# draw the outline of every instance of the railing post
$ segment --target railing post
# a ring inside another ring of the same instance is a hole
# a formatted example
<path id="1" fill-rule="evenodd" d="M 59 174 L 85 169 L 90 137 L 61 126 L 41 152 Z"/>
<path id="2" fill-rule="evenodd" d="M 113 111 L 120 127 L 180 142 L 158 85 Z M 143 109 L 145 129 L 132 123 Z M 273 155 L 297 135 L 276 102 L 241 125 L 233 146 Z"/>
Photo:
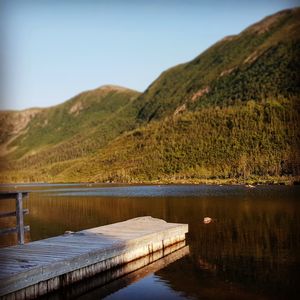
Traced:
<path id="1" fill-rule="evenodd" d="M 18 193 L 16 197 L 16 217 L 17 223 L 16 225 L 17 229 L 18 243 L 20 244 L 24 244 L 24 225 L 23 208 L 23 204 L 22 193 Z"/>

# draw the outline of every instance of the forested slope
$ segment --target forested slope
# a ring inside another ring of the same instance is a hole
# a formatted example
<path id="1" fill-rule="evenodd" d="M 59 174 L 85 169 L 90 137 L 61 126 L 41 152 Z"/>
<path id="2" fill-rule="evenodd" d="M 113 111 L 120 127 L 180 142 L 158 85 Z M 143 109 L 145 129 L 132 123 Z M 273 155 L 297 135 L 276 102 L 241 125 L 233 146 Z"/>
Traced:
<path id="1" fill-rule="evenodd" d="M 142 93 L 116 87 L 106 87 L 82 94 L 59 106 L 47 109 L 27 111 L 26 119 L 17 130 L 7 121 L 9 113 L 0 113 L 5 125 L 1 131 L 2 153 L 2 182 L 34 181 L 65 182 L 71 181 L 172 182 L 200 182 L 208 180 L 237 182 L 254 181 L 289 181 L 298 180 L 300 169 L 299 147 L 300 143 L 299 129 L 300 63 L 300 9 L 292 9 L 277 13 L 249 27 L 238 35 L 225 38 L 191 61 L 167 70 Z"/>

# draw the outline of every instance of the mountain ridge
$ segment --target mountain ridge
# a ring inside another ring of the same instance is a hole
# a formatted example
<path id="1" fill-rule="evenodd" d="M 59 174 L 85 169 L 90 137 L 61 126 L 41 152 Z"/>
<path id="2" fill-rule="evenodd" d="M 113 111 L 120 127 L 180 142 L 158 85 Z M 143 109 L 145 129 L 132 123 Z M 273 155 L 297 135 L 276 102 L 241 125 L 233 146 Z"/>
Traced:
<path id="1" fill-rule="evenodd" d="M 149 87 L 139 98 L 142 102 L 146 102 L 140 114 L 141 118 L 151 119 L 157 117 L 159 118 L 164 115 L 164 109 L 168 113 L 171 108 L 174 112 L 178 106 L 184 105 L 183 96 L 192 98 L 192 94 L 200 90 L 208 88 L 212 81 L 216 81 L 221 73 L 227 70 L 238 70 L 238 66 L 243 66 L 243 62 L 251 55 L 255 56 L 254 51 L 257 50 L 257 56 L 264 54 L 264 44 L 268 49 L 275 43 L 278 47 L 278 40 L 274 39 L 270 42 L 270 30 L 261 35 L 257 38 L 257 34 L 251 32 L 252 26 L 248 26 L 248 30 L 244 31 L 228 40 L 223 39 L 217 42 L 194 59 L 186 63 L 171 68 L 163 72 Z M 287 10 L 282 12 L 275 14 L 277 21 L 271 29 L 277 34 L 279 39 L 285 42 L 289 42 L 287 35 L 280 35 L 280 31 L 285 31 L 286 23 L 290 22 L 297 27 L 297 33 L 299 30 L 300 8 Z M 170 87 L 178 84 L 178 88 L 176 92 Z M 295 36 L 293 31 L 292 37 L 299 41 L 299 35 Z M 254 63 L 254 59 L 247 62 Z M 213 88 L 209 90 L 213 93 Z M 165 104 L 162 107 L 161 103 Z M 156 105 L 155 102 L 161 106 Z"/>
<path id="2" fill-rule="evenodd" d="M 97 117 L 102 122 L 117 110 L 128 104 L 138 93 L 133 90 L 120 87 L 106 85 L 95 89 L 83 92 L 60 104 L 45 108 L 37 109 L 28 109 L 21 111 L 9 112 L 1 112 L 0 116 L 1 122 L 6 122 L 6 126 L 1 126 L 2 130 L 0 135 L 2 143 L 5 143 L 5 138 L 9 134 L 3 130 L 8 129 L 12 133 L 12 123 L 8 120 L 5 121 L 5 117 L 8 113 L 11 116 L 18 116 L 22 120 L 25 115 L 28 136 L 25 136 L 25 143 L 35 139 L 35 135 L 44 135 L 34 145 L 38 146 L 43 144 L 41 139 L 44 139 L 50 135 L 54 135 L 61 126 L 66 131 L 71 131 L 68 133 L 66 132 L 62 139 L 58 138 L 55 142 L 63 141 L 65 136 L 71 138 L 82 130 L 84 126 L 89 127 L 89 131 L 93 129 L 90 123 L 97 122 Z M 46 139 L 45 145 L 54 143 Z M 18 122 L 13 122 L 14 126 L 18 126 Z M 70 126 L 70 122 L 73 122 L 73 130 Z M 20 138 L 13 136 L 14 140 Z M 17 146 L 22 146 L 23 141 Z M 18 133 L 22 133 L 20 130 Z"/>
<path id="3" fill-rule="evenodd" d="M 32 117 L 21 133 L 10 142 L 6 143 L 11 129 L 8 123 L 0 133 L 1 141 L 9 151 L 2 156 L 3 171 L 0 180 L 4 182 L 32 181 L 67 182 L 73 181 L 154 182 L 174 182 L 178 180 L 197 182 L 208 180 L 242 181 L 249 180 L 295 180 L 300 172 L 299 144 L 299 95 L 300 43 L 298 34 L 300 27 L 300 8 L 275 13 L 248 27 L 236 35 L 223 38 L 192 60 L 166 70 L 142 93 L 121 87 L 106 85 L 80 94 L 57 106 L 46 108 Z"/>

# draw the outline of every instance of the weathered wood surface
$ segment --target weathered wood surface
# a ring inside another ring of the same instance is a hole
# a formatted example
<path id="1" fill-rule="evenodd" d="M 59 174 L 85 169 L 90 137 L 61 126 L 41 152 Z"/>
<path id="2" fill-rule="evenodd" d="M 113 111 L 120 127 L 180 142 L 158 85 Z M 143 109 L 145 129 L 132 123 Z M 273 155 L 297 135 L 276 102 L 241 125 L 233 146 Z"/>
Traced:
<path id="1" fill-rule="evenodd" d="M 22 193 L 18 193 L 16 200 L 16 211 L 17 227 L 17 232 L 18 240 L 19 244 L 24 244 L 24 237 L 25 233 L 24 229 L 24 225 L 23 206 L 23 198 Z"/>
<path id="2" fill-rule="evenodd" d="M 102 271 L 106 271 L 113 267 L 124 264 L 172 245 L 185 240 L 185 235 L 188 231 L 188 225 L 184 224 L 168 223 L 162 220 L 149 217 L 141 217 L 126 221 L 51 238 L 26 244 L 0 249 L 0 296 L 10 294 L 9 299 L 15 298 L 14 292 L 21 290 L 18 294 L 18 298 L 26 299 L 27 295 L 36 297 L 69 284 L 94 275 Z"/>
<path id="3" fill-rule="evenodd" d="M 1 212 L 0 217 L 8 217 L 15 216 L 16 218 L 16 225 L 18 226 L 11 228 L 5 228 L 0 230 L 0 235 L 4 234 L 13 233 L 17 233 L 18 241 L 19 244 L 24 244 L 25 238 L 25 231 L 29 231 L 31 227 L 27 226 L 24 226 L 24 214 L 29 212 L 29 210 L 24 210 L 23 207 L 23 197 L 24 197 L 28 196 L 28 192 L 14 191 L 1 191 L 0 194 L 0 199 L 15 199 L 16 208 L 15 211 L 11 212 Z"/>
<path id="4" fill-rule="evenodd" d="M 151 255 L 142 257 L 117 268 L 113 268 L 108 271 L 100 273 L 94 277 L 81 281 L 75 285 L 71 285 L 48 295 L 47 300 L 53 300 L 84 299 L 103 299 L 110 294 L 115 292 L 165 267 L 189 254 L 189 246 L 186 246 L 185 241 L 182 241 L 166 248 L 162 250 L 157 251 Z"/>

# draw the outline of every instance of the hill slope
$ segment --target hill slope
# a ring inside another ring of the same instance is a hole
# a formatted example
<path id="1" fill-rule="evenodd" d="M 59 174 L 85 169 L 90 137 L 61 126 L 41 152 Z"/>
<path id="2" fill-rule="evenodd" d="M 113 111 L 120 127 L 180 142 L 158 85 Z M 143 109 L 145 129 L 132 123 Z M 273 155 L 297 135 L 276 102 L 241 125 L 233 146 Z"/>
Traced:
<path id="1" fill-rule="evenodd" d="M 193 110 L 206 105 L 230 105 L 240 101 L 254 100 L 261 101 L 271 98 L 286 98 L 292 95 L 299 95 L 300 91 L 299 83 L 300 79 L 299 71 L 300 63 L 299 53 L 300 49 L 299 37 L 300 19 L 300 9 L 293 9 L 280 12 L 272 16 L 266 18 L 260 22 L 249 27 L 238 35 L 224 38 L 190 62 L 174 67 L 162 73 L 137 100 L 141 106 L 139 117 L 145 120 L 158 119 L 178 110 Z"/>
<path id="2" fill-rule="evenodd" d="M 299 95 L 300 43 L 299 39 L 300 25 L 300 9 L 281 11 L 249 27 L 238 35 L 225 38 L 191 61 L 165 71 L 143 94 L 114 87 L 107 87 L 82 94 L 59 106 L 47 109 L 27 111 L 26 117 L 17 134 L 11 135 L 12 126 L 7 121 L 1 133 L 3 159 L 6 163 L 1 176 L 1 181 L 117 181 L 128 182 L 189 180 L 195 182 L 210 179 L 219 179 L 240 181 L 251 180 L 296 179 L 300 172 L 299 143 Z M 7 120 L 7 113 L 1 113 L 0 118 Z"/>
<path id="3" fill-rule="evenodd" d="M 12 161 L 37 160 L 44 160 L 40 163 L 50 163 L 72 159 L 93 153 L 100 147 L 124 131 L 132 129 L 136 121 L 135 116 L 134 105 L 130 105 L 139 94 L 138 92 L 123 88 L 114 86 L 104 86 L 94 90 L 85 92 L 77 96 L 60 105 L 44 109 L 33 109 L 17 112 L 0 112 L 1 128 L 0 134 L 1 140 L 1 150 L 2 160 Z"/>

